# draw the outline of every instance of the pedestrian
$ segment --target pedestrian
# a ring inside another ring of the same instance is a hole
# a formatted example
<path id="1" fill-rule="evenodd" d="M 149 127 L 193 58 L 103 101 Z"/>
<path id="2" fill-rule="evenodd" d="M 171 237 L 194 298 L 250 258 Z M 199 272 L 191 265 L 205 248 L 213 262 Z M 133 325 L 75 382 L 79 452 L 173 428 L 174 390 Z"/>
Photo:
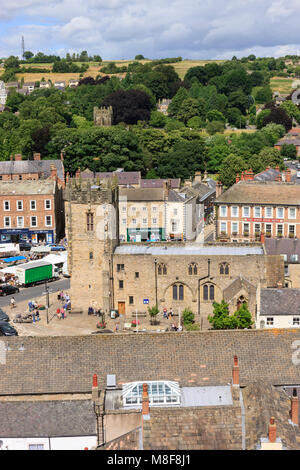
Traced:
<path id="1" fill-rule="evenodd" d="M 32 320 L 34 324 L 36 321 L 35 316 L 35 312 L 33 312 L 32 316 Z"/>
<path id="2" fill-rule="evenodd" d="M 30 313 L 33 309 L 32 301 L 29 301 L 28 303 L 29 311 Z"/>
<path id="3" fill-rule="evenodd" d="M 60 296 L 60 300 L 63 301 L 64 301 L 64 293 L 65 292 L 61 291 Z"/>
<path id="4" fill-rule="evenodd" d="M 39 315 L 39 311 L 37 309 L 35 313 L 36 315 L 36 320 L 39 321 L 40 319 Z"/>
<path id="5" fill-rule="evenodd" d="M 165 306 L 163 309 L 163 317 L 166 318 L 167 318 L 167 309 Z"/>
<path id="6" fill-rule="evenodd" d="M 89 307 L 88 308 L 88 315 L 93 315 L 94 314 L 94 310 L 92 306 L 91 306 Z"/>
<path id="7" fill-rule="evenodd" d="M 11 308 L 14 308 L 15 306 L 15 301 L 14 297 L 12 297 L 10 302 Z"/>
<path id="8" fill-rule="evenodd" d="M 65 313 L 64 308 L 61 308 L 61 319 L 62 319 L 66 318 L 64 316 Z"/>
<path id="9" fill-rule="evenodd" d="M 182 325 L 179 325 L 177 331 L 181 332 L 182 330 Z"/>
<path id="10" fill-rule="evenodd" d="M 58 302 L 60 299 L 60 292 L 58 292 L 57 297 Z"/>

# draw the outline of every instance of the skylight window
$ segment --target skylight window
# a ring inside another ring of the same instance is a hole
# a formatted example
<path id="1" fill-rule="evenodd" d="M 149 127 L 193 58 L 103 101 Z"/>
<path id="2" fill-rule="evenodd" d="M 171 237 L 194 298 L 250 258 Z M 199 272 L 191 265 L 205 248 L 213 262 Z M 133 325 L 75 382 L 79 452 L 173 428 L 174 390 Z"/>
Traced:
<path id="1" fill-rule="evenodd" d="M 165 381 L 150 381 L 146 382 L 136 382 L 128 383 L 123 385 L 123 407 L 137 407 L 142 405 L 142 397 L 143 383 L 147 383 L 148 387 L 149 402 L 150 406 L 177 405 L 181 405 L 181 394 L 179 386 L 177 382 Z"/>

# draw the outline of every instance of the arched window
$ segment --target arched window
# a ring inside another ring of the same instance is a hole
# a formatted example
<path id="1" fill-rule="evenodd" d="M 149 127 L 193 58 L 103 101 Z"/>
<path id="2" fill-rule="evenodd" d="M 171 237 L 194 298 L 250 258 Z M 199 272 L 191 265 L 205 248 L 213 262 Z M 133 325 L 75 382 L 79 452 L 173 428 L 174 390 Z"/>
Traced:
<path id="1" fill-rule="evenodd" d="M 189 266 L 188 270 L 188 274 L 191 275 L 197 275 L 197 264 L 195 263 L 191 263 Z"/>
<path id="2" fill-rule="evenodd" d="M 172 290 L 173 288 L 173 300 L 184 300 L 184 286 L 181 284 L 174 284 Z"/>
<path id="3" fill-rule="evenodd" d="M 158 275 L 167 275 L 167 266 L 165 264 L 161 263 L 160 265 L 159 263 L 157 270 L 158 268 Z"/>
<path id="4" fill-rule="evenodd" d="M 207 301 L 210 300 L 214 300 L 215 297 L 214 286 L 213 284 L 205 284 L 203 287 L 203 299 Z"/>
<path id="5" fill-rule="evenodd" d="M 223 275 L 229 275 L 229 264 L 227 263 L 221 263 L 220 266 L 220 274 Z"/>

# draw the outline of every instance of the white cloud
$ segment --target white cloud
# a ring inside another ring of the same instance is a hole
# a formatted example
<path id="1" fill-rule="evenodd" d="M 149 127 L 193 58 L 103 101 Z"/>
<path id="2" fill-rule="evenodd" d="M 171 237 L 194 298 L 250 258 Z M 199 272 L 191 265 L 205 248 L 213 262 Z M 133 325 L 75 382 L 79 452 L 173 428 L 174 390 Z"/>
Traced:
<path id="1" fill-rule="evenodd" d="M 0 0 L 0 57 L 20 53 L 21 36 L 24 35 L 26 48 L 35 52 L 42 50 L 46 53 L 64 50 L 88 50 L 89 54 L 98 53 L 105 59 L 132 58 L 139 52 L 148 57 L 177 56 L 181 55 L 186 58 L 229 58 L 233 55 L 248 55 L 252 52 L 258 55 L 271 55 L 299 51 L 300 41 L 298 35 L 298 13 L 300 0 L 205 0 L 119 0 L 44 0 Z"/>

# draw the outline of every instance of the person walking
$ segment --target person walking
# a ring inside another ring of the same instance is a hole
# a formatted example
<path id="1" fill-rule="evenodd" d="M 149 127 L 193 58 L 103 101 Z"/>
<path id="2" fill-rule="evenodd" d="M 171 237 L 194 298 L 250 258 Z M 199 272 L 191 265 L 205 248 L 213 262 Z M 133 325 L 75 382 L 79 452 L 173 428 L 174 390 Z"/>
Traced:
<path id="1" fill-rule="evenodd" d="M 14 308 L 15 306 L 15 301 L 14 297 L 12 297 L 10 302 L 11 308 Z"/>
<path id="2" fill-rule="evenodd" d="M 37 309 L 35 313 L 36 315 L 36 321 L 40 321 L 39 312 Z"/>
<path id="3" fill-rule="evenodd" d="M 61 319 L 64 319 L 65 318 L 64 314 L 65 314 L 64 308 L 61 308 Z"/>

